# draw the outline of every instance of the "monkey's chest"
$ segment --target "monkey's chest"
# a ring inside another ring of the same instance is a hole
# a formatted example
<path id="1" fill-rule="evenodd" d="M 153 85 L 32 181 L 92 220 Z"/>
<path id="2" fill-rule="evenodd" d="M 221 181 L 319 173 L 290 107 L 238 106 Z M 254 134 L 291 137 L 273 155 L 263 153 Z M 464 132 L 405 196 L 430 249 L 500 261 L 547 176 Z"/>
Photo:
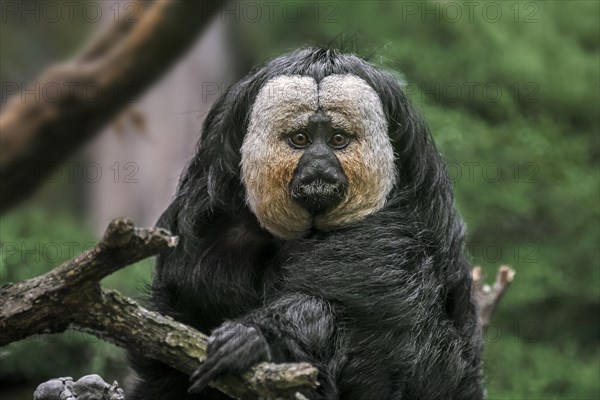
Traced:
<path id="1" fill-rule="evenodd" d="M 242 268 L 232 266 L 226 271 L 215 272 L 207 270 L 203 275 L 197 293 L 202 298 L 200 302 L 201 307 L 196 314 L 195 318 L 198 324 L 202 324 L 202 329 L 207 331 L 216 327 L 225 321 L 242 317 L 261 307 L 275 296 L 281 276 L 278 268 L 270 265 L 255 265 Z"/>
<path id="2" fill-rule="evenodd" d="M 250 224 L 246 219 L 232 224 L 220 226 L 221 232 L 210 237 L 214 240 L 208 241 L 196 268 L 195 303 L 201 307 L 194 319 L 203 324 L 205 329 L 212 329 L 225 321 L 241 317 L 264 305 L 277 289 L 277 282 L 281 282 L 281 247 L 272 238 L 254 224 Z"/>

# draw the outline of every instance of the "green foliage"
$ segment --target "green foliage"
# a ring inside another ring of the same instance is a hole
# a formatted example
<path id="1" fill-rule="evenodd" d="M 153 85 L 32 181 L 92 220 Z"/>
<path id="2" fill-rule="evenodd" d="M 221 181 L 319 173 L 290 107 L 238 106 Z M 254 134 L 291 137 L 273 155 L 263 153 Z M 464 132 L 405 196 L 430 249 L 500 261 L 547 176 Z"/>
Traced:
<path id="1" fill-rule="evenodd" d="M 596 399 L 597 383 L 600 372 L 598 365 L 599 352 L 595 351 L 585 355 L 580 352 L 577 345 L 569 341 L 556 346 L 548 346 L 538 343 L 529 343 L 517 340 L 511 337 L 497 341 L 493 346 L 488 343 L 485 362 L 486 366 L 486 378 L 489 400 L 530 399 L 558 400 L 571 399 Z M 515 368 L 506 368 L 511 365 Z"/>

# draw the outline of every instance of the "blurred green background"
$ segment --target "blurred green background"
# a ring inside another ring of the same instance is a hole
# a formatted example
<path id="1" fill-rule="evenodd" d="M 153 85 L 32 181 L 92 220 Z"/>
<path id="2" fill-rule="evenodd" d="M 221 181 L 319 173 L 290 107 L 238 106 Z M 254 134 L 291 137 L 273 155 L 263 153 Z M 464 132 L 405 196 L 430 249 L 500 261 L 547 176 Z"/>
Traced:
<path id="1" fill-rule="evenodd" d="M 516 270 L 516 277 L 485 333 L 485 373 L 489 399 L 600 399 L 599 294 L 600 193 L 599 176 L 600 3 L 596 1 L 476 1 L 389 1 L 315 2 L 315 1 L 231 3 L 220 19 L 230 26 L 239 54 L 239 69 L 244 70 L 288 50 L 307 45 L 329 45 L 369 58 L 373 63 L 398 72 L 412 98 L 424 114 L 449 165 L 459 207 L 469 227 L 469 250 L 474 264 L 482 265 L 491 279 L 499 265 L 508 264 Z M 2 254 L 0 268 L 2 283 L 29 278 L 48 270 L 94 243 L 96 228 L 89 225 L 83 186 L 66 182 L 46 186 L 32 200 L 0 219 Z M 33 337 L 0 349 L 0 397 L 30 392 L 39 383 L 52 377 L 99 373 L 107 380 L 126 381 L 127 371 L 121 350 L 86 335 L 70 332 L 63 335 Z M 77 51 L 88 38 L 90 27 L 83 22 L 75 24 L 3 24 L 1 74 L 1 80 L 31 78 L 45 65 Z M 106 278 L 104 284 L 139 299 L 151 272 L 151 259 Z"/>

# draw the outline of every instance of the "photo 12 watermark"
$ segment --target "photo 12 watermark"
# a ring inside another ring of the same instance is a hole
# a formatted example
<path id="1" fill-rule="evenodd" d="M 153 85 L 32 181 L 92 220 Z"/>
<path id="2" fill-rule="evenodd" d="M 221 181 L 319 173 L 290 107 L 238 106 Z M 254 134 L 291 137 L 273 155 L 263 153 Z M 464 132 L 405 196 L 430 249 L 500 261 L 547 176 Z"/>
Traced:
<path id="1" fill-rule="evenodd" d="M 527 2 L 513 1 L 445 1 L 400 1 L 401 9 L 400 22 L 404 23 L 414 21 L 422 23 L 438 23 L 442 22 L 451 23 L 467 22 L 472 23 L 480 20 L 489 23 L 498 23 L 502 21 L 530 24 L 539 22 L 540 9 L 538 3 L 531 1 Z"/>
<path id="2" fill-rule="evenodd" d="M 509 81 L 487 82 L 468 81 L 458 82 L 407 82 L 402 85 L 405 93 L 423 103 L 444 104 L 462 103 L 465 104 L 474 104 L 478 102 L 491 103 L 499 103 L 507 99 L 513 103 L 538 103 L 540 100 L 540 86 L 535 82 L 527 82 Z"/>
<path id="3" fill-rule="evenodd" d="M 460 162 L 447 162 L 446 165 L 451 182 L 455 184 L 459 182 L 475 183 L 479 182 L 490 183 L 496 183 L 500 182 L 505 183 L 510 182 L 514 183 L 535 184 L 540 182 L 539 172 L 541 167 L 536 163 L 532 162 L 517 162 L 507 165 L 496 162 L 466 161 Z"/>
<path id="4" fill-rule="evenodd" d="M 340 7 L 339 3 L 331 1 L 315 1 L 311 2 L 301 1 L 297 2 L 289 1 L 234 1 L 225 3 L 220 12 L 220 19 L 222 23 L 273 23 L 282 22 L 291 24 L 308 21 L 315 24 L 322 23 L 338 23 L 340 19 L 339 15 L 340 11 Z"/>
<path id="5" fill-rule="evenodd" d="M 20 168 L 17 175 L 24 180 L 34 178 L 45 183 L 63 183 L 70 184 L 83 183 L 92 184 L 100 182 L 103 179 L 107 179 L 114 183 L 134 184 L 139 182 L 139 165 L 135 162 L 130 161 L 124 162 L 115 162 L 108 164 L 103 164 L 96 162 L 83 162 L 69 161 L 62 164 L 50 172 L 47 171 L 45 167 L 33 165 Z M 16 164 L 8 162 L 2 162 L 0 165 L 0 173 L 4 169 L 11 169 Z"/>
<path id="6" fill-rule="evenodd" d="M 72 24 L 80 22 L 89 23 L 97 23 L 103 20 L 120 21 L 128 23 L 138 23 L 138 17 L 143 8 L 140 2 L 135 0 L 127 1 L 76 1 L 66 0 L 64 1 L 0 1 L 0 22 L 5 23 L 49 23 L 54 24 L 59 23 L 63 24 L 68 23 Z"/>
<path id="7" fill-rule="evenodd" d="M 3 241 L 0 246 L 0 258 L 3 263 L 9 262 L 24 264 L 49 263 L 56 263 L 64 260 L 71 259 L 87 250 L 93 249 L 97 244 L 97 242 L 63 241 L 34 241 L 23 240 L 19 241 Z"/>
<path id="8" fill-rule="evenodd" d="M 31 103 L 35 104 L 67 102 L 70 99 L 75 99 L 79 102 L 91 104 L 97 103 L 103 101 L 114 101 L 120 103 L 136 103 L 140 100 L 131 94 L 137 90 L 138 84 L 131 82 L 125 84 L 115 85 L 105 89 L 100 83 L 88 80 L 84 82 L 72 80 L 66 81 L 32 81 L 28 82 L 22 81 L 5 81 L 1 83 L 1 103 L 4 104 L 10 101 L 16 101 L 22 103 Z"/>

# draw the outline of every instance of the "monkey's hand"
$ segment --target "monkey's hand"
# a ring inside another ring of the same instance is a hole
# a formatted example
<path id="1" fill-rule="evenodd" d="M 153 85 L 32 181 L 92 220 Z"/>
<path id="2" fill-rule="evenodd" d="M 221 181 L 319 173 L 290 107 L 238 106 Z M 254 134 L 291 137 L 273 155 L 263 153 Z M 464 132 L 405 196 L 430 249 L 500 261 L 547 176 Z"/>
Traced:
<path id="1" fill-rule="evenodd" d="M 207 357 L 205 361 L 193 374 L 190 378 L 190 384 L 189 393 L 197 393 L 206 387 L 208 383 L 223 375 L 241 373 L 259 362 L 271 360 L 271 352 L 268 344 L 261 332 L 257 328 L 234 321 L 227 321 L 213 331 L 207 342 Z"/>

